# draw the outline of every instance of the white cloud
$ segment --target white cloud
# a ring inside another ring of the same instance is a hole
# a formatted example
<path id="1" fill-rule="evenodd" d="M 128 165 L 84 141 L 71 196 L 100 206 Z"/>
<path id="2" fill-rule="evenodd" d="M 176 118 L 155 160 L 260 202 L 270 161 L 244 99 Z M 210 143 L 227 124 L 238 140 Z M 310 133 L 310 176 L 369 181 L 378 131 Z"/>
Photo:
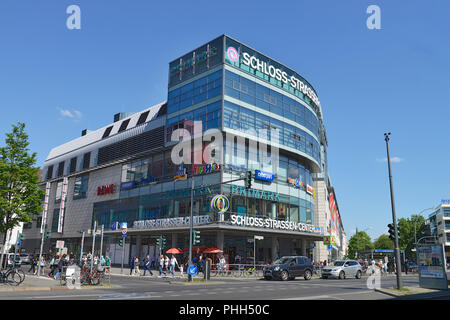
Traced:
<path id="1" fill-rule="evenodd" d="M 392 163 L 399 163 L 404 161 L 404 159 L 399 157 L 392 157 L 391 160 Z M 377 158 L 376 161 L 379 162 L 387 162 L 387 158 Z"/>
<path id="2" fill-rule="evenodd" d="M 81 119 L 82 115 L 82 114 L 80 111 L 76 110 L 71 110 L 58 108 L 61 117 L 62 116 L 64 118 L 69 118 L 75 120 L 75 121 Z"/>

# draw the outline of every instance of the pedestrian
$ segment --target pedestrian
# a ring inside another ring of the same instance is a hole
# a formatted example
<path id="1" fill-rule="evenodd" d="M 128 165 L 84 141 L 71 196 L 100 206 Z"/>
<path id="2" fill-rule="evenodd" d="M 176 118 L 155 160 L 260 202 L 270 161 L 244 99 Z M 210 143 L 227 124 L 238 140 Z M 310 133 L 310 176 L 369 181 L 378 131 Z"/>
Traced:
<path id="1" fill-rule="evenodd" d="M 40 259 L 39 265 L 41 269 L 41 273 L 40 274 L 44 275 L 45 271 L 44 273 L 45 269 L 45 260 L 44 256 L 41 256 L 41 261 Z"/>
<path id="2" fill-rule="evenodd" d="M 58 271 L 54 277 L 55 280 L 61 275 L 63 267 L 65 260 L 65 256 L 62 257 L 60 256 L 57 266 L 57 269 Z"/>
<path id="3" fill-rule="evenodd" d="M 31 273 L 36 274 L 36 267 L 38 260 L 37 262 L 36 255 L 32 256 L 32 257 L 30 261 L 30 268 L 28 272 L 33 272 Z"/>
<path id="4" fill-rule="evenodd" d="M 174 276 L 175 266 L 178 266 L 178 264 L 177 260 L 173 254 L 172 253 L 172 257 L 170 259 L 170 268 L 169 270 L 172 275 L 173 278 Z"/>
<path id="5" fill-rule="evenodd" d="M 135 257 L 133 256 L 130 261 L 130 267 L 129 265 L 130 269 L 130 275 L 134 274 L 133 273 L 135 261 Z"/>
<path id="6" fill-rule="evenodd" d="M 205 264 L 205 260 L 204 260 L 202 255 L 200 255 L 198 263 L 198 271 L 203 273 L 204 276 L 205 270 L 204 268 Z"/>
<path id="7" fill-rule="evenodd" d="M 134 268 L 134 275 L 139 275 L 140 277 L 139 264 L 139 258 L 137 257 L 135 257 Z"/>
<path id="8" fill-rule="evenodd" d="M 166 273 L 168 270 L 169 272 L 169 264 L 170 260 L 167 255 L 164 257 L 164 263 Z"/>
<path id="9" fill-rule="evenodd" d="M 103 255 L 102 255 L 100 260 L 101 262 L 101 266 L 104 266 L 106 263 L 106 261 Z"/>
<path id="10" fill-rule="evenodd" d="M 155 268 L 156 257 L 154 253 L 151 258 L 151 264 L 150 268 Z"/>
<path id="11" fill-rule="evenodd" d="M 408 273 L 408 259 L 406 259 L 405 262 L 404 267 L 406 276 Z"/>
<path id="12" fill-rule="evenodd" d="M 56 256 L 54 256 L 50 262 L 49 266 L 51 267 L 50 271 L 47 275 L 48 278 L 53 277 L 55 274 L 58 262 L 58 257 Z"/>
<path id="13" fill-rule="evenodd" d="M 158 258 L 157 262 L 159 270 L 159 276 L 157 277 L 161 277 L 161 276 L 163 273 L 165 277 L 166 276 L 166 272 L 163 270 L 164 264 L 165 263 L 164 256 L 162 254 L 159 256 L 159 260 Z"/>
<path id="14" fill-rule="evenodd" d="M 144 261 L 144 277 L 146 273 L 146 271 L 149 271 L 150 275 L 153 276 L 153 274 L 151 270 L 151 260 L 149 255 L 147 255 L 146 259 Z"/>
<path id="15" fill-rule="evenodd" d="M 184 278 L 184 264 L 181 264 L 179 267 L 180 273 L 180 277 L 183 278 Z"/>
<path id="16" fill-rule="evenodd" d="M 327 260 L 324 260 L 323 265 L 324 267 L 327 266 Z"/>

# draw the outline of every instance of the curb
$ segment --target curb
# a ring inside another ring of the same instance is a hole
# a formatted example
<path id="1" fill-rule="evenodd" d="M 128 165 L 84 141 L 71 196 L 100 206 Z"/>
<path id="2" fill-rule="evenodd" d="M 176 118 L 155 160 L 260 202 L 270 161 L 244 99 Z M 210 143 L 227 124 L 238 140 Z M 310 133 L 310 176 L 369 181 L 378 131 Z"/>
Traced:
<path id="1" fill-rule="evenodd" d="M 378 292 L 396 298 L 408 299 L 417 300 L 430 299 L 446 297 L 450 297 L 450 291 L 441 291 L 433 292 L 425 293 L 427 292 L 421 293 L 399 294 L 398 294 L 388 291 L 385 289 L 379 288 L 381 289 L 374 289 L 375 292 Z M 420 295 L 423 297 L 418 297 Z"/>
<path id="2" fill-rule="evenodd" d="M 0 289 L 0 293 L 3 292 L 19 292 L 40 291 L 59 291 L 74 290 L 65 286 L 63 287 L 39 287 L 17 288 L 6 288 Z M 83 286 L 76 290 L 84 290 L 103 289 L 114 289 L 121 288 L 121 286 L 113 285 L 109 286 Z"/>

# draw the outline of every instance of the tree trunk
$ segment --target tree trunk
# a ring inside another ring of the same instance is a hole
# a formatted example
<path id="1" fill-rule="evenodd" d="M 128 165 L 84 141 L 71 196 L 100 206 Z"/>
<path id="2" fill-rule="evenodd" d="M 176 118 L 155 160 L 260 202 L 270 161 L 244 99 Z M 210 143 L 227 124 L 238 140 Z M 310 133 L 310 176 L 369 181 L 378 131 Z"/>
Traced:
<path id="1" fill-rule="evenodd" d="M 3 243 L 1 255 L 0 260 L 0 269 L 3 269 L 3 262 L 5 254 L 6 245 L 6 241 L 8 233 L 8 230 L 7 230 L 4 235 L 3 239 Z"/>

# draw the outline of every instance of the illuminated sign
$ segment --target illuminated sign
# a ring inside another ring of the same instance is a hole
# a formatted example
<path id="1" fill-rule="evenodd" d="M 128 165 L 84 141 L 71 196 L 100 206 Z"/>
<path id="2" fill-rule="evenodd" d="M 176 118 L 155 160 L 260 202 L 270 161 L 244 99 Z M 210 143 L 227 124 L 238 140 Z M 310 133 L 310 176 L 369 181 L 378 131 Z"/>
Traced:
<path id="1" fill-rule="evenodd" d="M 302 179 L 295 179 L 288 177 L 288 183 L 296 187 L 300 188 L 304 186 L 302 181 L 300 180 Z"/>
<path id="2" fill-rule="evenodd" d="M 189 216 L 185 217 L 181 217 L 171 218 L 159 219 L 143 220 L 135 221 L 133 224 L 133 229 L 144 229 L 153 228 L 176 227 L 190 226 L 190 217 Z M 208 214 L 201 216 L 193 216 L 193 224 L 209 224 L 210 222 Z"/>
<path id="3" fill-rule="evenodd" d="M 268 181 L 270 182 L 274 180 L 274 174 L 258 170 L 255 170 L 255 179 L 266 181 Z"/>
<path id="4" fill-rule="evenodd" d="M 216 172 L 220 170 L 220 165 L 215 163 L 211 164 L 208 164 L 196 166 L 194 166 L 194 175 L 206 174 Z"/>
<path id="5" fill-rule="evenodd" d="M 241 187 L 236 185 L 232 185 L 232 194 L 234 194 L 241 195 L 245 197 L 249 197 L 258 199 L 262 199 L 276 201 L 280 201 L 279 197 L 279 193 L 268 191 L 261 190 L 257 189 L 246 189 L 245 187 Z"/>
<path id="6" fill-rule="evenodd" d="M 230 202 L 226 196 L 222 195 L 217 195 L 213 197 L 211 203 L 211 208 L 217 213 L 222 214 L 226 212 L 229 208 L 230 206 Z"/>
<path id="7" fill-rule="evenodd" d="M 249 216 L 231 215 L 230 217 L 232 225 L 235 225 L 249 227 L 255 227 L 275 229 L 294 231 L 306 232 L 311 233 L 320 233 L 314 225 L 296 222 L 292 221 L 276 220 L 269 218 L 262 218 Z"/>
<path id="8" fill-rule="evenodd" d="M 314 199 L 315 197 L 315 189 L 312 187 L 308 185 L 306 185 L 306 192 L 312 195 L 313 195 Z"/>
<path id="9" fill-rule="evenodd" d="M 229 47 L 227 50 L 227 55 L 229 59 L 233 62 L 237 62 L 239 59 L 239 55 L 237 51 L 234 47 Z"/>
<path id="10" fill-rule="evenodd" d="M 321 106 L 318 98 L 314 91 L 307 85 L 302 81 L 296 78 L 294 75 L 288 76 L 287 72 L 284 71 L 269 64 L 265 61 L 261 60 L 254 56 L 252 56 L 246 52 L 242 52 L 242 63 L 247 66 L 262 73 L 275 79 L 282 82 L 284 84 L 289 85 L 293 88 L 296 89 L 309 97 L 316 105 Z"/>
<path id="11" fill-rule="evenodd" d="M 97 195 L 100 196 L 109 194 L 113 194 L 115 191 L 115 185 L 113 184 L 109 184 L 111 185 L 99 186 L 97 189 Z"/>

